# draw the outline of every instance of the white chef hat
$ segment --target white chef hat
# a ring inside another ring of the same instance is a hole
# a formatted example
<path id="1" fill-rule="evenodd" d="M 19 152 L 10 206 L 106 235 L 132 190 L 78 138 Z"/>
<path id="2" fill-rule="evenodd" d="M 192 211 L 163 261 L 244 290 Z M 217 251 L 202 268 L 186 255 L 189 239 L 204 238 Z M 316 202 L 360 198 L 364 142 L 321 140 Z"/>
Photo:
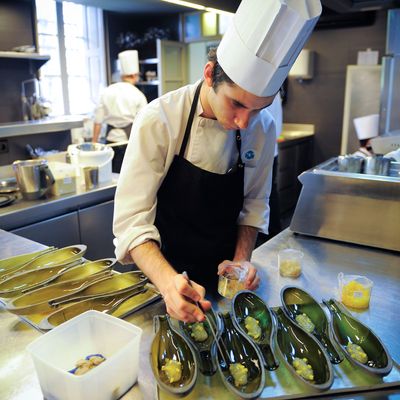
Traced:
<path id="1" fill-rule="evenodd" d="M 118 54 L 118 58 L 120 63 L 120 69 L 121 75 L 130 75 L 139 73 L 139 64 L 138 51 L 136 50 L 127 50 Z"/>
<path id="2" fill-rule="evenodd" d="M 355 118 L 354 117 L 353 121 L 357 136 L 359 140 L 363 140 L 372 138 L 378 136 L 379 132 L 379 114 L 372 114 L 361 117 Z"/>
<path id="3" fill-rule="evenodd" d="M 322 11 L 320 0 L 242 0 L 240 5 L 217 50 L 218 61 L 225 72 L 237 85 L 249 92 L 262 97 L 275 95 L 286 78 L 290 69 L 311 33 Z"/>

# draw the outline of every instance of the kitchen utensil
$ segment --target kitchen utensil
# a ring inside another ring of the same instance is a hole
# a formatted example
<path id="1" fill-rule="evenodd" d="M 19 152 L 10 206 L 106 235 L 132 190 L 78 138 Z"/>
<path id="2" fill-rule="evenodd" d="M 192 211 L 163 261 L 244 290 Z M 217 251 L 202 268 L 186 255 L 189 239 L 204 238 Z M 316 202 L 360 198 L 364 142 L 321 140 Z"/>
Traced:
<path id="1" fill-rule="evenodd" d="M 281 300 L 285 311 L 289 317 L 301 327 L 316 338 L 323 346 L 327 352 L 331 362 L 337 364 L 343 361 L 343 356 L 339 353 L 335 344 L 330 336 L 329 322 L 325 313 L 321 306 L 313 297 L 303 290 L 297 287 L 286 286 L 281 291 Z"/>
<path id="2" fill-rule="evenodd" d="M 340 155 L 337 160 L 338 162 L 338 168 L 340 172 L 362 173 L 363 159 L 363 158 L 355 156 L 345 155 Z"/>
<path id="3" fill-rule="evenodd" d="M 17 182 L 15 177 L 11 178 L 4 178 L 0 179 L 0 193 L 5 194 L 17 192 L 19 189 Z"/>
<path id="4" fill-rule="evenodd" d="M 77 175 L 79 178 L 79 184 L 84 185 L 94 185 L 96 181 L 94 175 L 88 179 L 85 176 L 85 168 L 90 167 L 88 173 L 90 174 L 91 169 L 95 170 L 97 167 L 98 171 L 97 183 L 104 183 L 112 181 L 112 160 L 114 156 L 114 151 L 111 147 L 98 143 L 83 143 L 81 144 L 73 144 L 68 146 L 68 154 L 70 158 L 71 164 L 75 165 L 77 169 Z"/>
<path id="5" fill-rule="evenodd" d="M 198 375 L 198 368 L 194 352 L 186 338 L 176 331 L 172 326 L 169 315 L 156 315 L 153 319 L 154 338 L 151 345 L 150 358 L 150 362 L 153 373 L 158 385 L 167 392 L 174 395 L 183 396 L 191 392 L 196 382 Z"/>
<path id="6" fill-rule="evenodd" d="M 8 205 L 12 203 L 16 200 L 16 196 L 12 195 L 2 194 L 0 192 L 0 207 L 3 207 Z"/>
<path id="7" fill-rule="evenodd" d="M 208 318 L 208 324 L 211 332 L 213 336 L 218 349 L 220 353 L 226 364 L 227 365 L 224 354 L 227 354 L 226 349 L 221 349 L 221 344 L 218 342 L 216 329 L 217 329 L 216 323 L 214 326 L 212 321 Z M 192 287 L 192 284 L 188 275 L 186 271 L 185 270 L 182 274 L 185 278 L 190 286 Z M 203 312 L 207 320 L 207 315 L 203 308 L 199 302 L 195 302 L 195 303 L 200 309 Z"/>
<path id="8" fill-rule="evenodd" d="M 263 359 L 261 353 L 253 343 L 235 327 L 231 314 L 228 312 L 224 313 L 218 313 L 223 324 L 218 338 L 220 345 L 227 351 L 222 358 L 222 354 L 218 354 L 218 369 L 221 379 L 228 390 L 237 396 L 244 399 L 251 399 L 259 397 L 265 385 L 265 371 L 263 365 Z"/>
<path id="9" fill-rule="evenodd" d="M 354 365 L 370 373 L 382 376 L 388 375 L 391 371 L 393 366 L 393 362 L 387 350 L 381 341 L 372 330 L 349 314 L 346 309 L 333 299 L 323 301 L 331 313 L 331 318 L 330 327 L 337 342 L 344 352 L 348 360 Z M 365 355 L 365 362 L 360 361 L 351 355 L 352 351 L 349 350 L 349 344 L 352 345 L 360 346 Z"/>
<path id="10" fill-rule="evenodd" d="M 30 271 L 48 267 L 63 265 L 69 265 L 79 263 L 86 251 L 87 247 L 86 245 L 75 245 L 57 249 L 53 247 L 39 253 L 38 252 L 36 258 L 33 254 L 31 260 L 29 260 L 29 254 L 25 256 L 18 256 L 22 262 L 18 262 L 13 266 L 9 266 L 8 261 L 4 260 L 8 266 L 3 268 L 0 261 L 0 281 L 7 279 L 16 274 L 19 274 L 26 271 Z M 13 259 L 9 259 L 11 263 Z"/>
<path id="11" fill-rule="evenodd" d="M 276 369 L 280 366 L 274 354 L 274 343 L 275 325 L 274 320 L 266 304 L 254 293 L 250 291 L 243 291 L 236 294 L 232 301 L 232 311 L 234 322 L 238 329 L 257 345 L 263 356 L 265 369 L 266 368 L 271 371 Z M 260 335 L 256 337 L 249 334 L 249 331 L 246 327 L 246 322 L 248 317 L 255 319 L 260 329 Z"/>
<path id="12" fill-rule="evenodd" d="M 47 160 L 41 159 L 35 160 L 18 160 L 13 162 L 13 169 L 23 198 L 29 200 L 35 200 L 44 196 L 50 189 L 55 180 L 48 166 Z"/>
<path id="13" fill-rule="evenodd" d="M 216 357 L 216 343 L 214 331 L 214 327 L 210 326 L 210 324 L 217 326 L 219 320 L 212 308 L 205 312 L 206 318 L 205 322 L 185 323 L 179 320 L 179 325 L 181 330 L 187 339 L 192 345 L 196 351 L 200 371 L 203 375 L 210 376 L 214 375 L 217 370 Z M 202 337 L 198 337 L 199 328 L 201 331 Z M 211 318 L 212 322 L 209 322 Z"/>
<path id="14" fill-rule="evenodd" d="M 116 309 L 125 301 L 137 295 L 144 293 L 147 290 L 142 287 L 140 288 L 135 288 L 127 292 L 101 297 L 88 298 L 77 302 L 73 302 L 54 309 L 52 313 L 39 322 L 39 327 L 44 330 L 52 329 L 73 318 L 80 314 L 90 310 L 96 310 L 105 313 L 111 314 Z"/>
<path id="15" fill-rule="evenodd" d="M 42 250 L 31 253 L 27 253 L 0 260 L 0 281 L 2 281 L 4 276 L 9 275 L 11 276 L 12 273 L 33 260 L 44 254 L 54 250 L 54 247 L 50 247 Z"/>
<path id="16" fill-rule="evenodd" d="M 123 293 L 125 293 L 134 289 L 143 287 L 148 281 L 147 277 L 139 271 L 132 271 L 113 275 L 92 285 L 79 293 L 69 294 L 54 299 L 50 301 L 50 304 L 55 306 L 70 302 L 71 301 L 76 301 L 96 297 L 101 297 Z"/>
<path id="17" fill-rule="evenodd" d="M 287 367 L 292 373 L 296 377 L 309 387 L 320 391 L 329 389 L 332 385 L 334 376 L 332 366 L 323 348 L 316 339 L 301 328 L 290 319 L 282 309 L 278 309 L 275 313 L 277 320 L 277 346 Z M 299 368 L 296 368 L 296 362 L 302 361 L 311 366 L 312 374 L 308 379 L 301 374 Z"/>
<path id="18" fill-rule="evenodd" d="M 377 156 L 372 156 L 366 157 L 366 158 L 364 162 L 364 173 L 367 174 L 386 176 L 390 174 L 389 173 L 391 163 L 391 159 L 389 158 L 384 157 L 380 155 L 375 155 Z"/>

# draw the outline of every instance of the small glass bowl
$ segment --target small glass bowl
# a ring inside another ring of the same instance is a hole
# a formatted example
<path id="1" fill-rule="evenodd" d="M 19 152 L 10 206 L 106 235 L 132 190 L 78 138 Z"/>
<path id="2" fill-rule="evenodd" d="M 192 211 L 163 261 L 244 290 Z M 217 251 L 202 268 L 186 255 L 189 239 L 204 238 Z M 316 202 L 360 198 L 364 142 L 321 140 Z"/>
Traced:
<path id="1" fill-rule="evenodd" d="M 279 271 L 281 276 L 286 277 L 296 278 L 301 275 L 302 269 L 302 260 L 304 255 L 301 251 L 293 249 L 285 249 L 278 252 L 278 259 Z"/>
<path id="2" fill-rule="evenodd" d="M 233 262 L 225 265 L 223 273 L 219 275 L 218 290 L 219 294 L 224 297 L 230 299 L 238 292 L 245 289 L 245 280 L 247 276 L 248 270 L 247 263 Z"/>

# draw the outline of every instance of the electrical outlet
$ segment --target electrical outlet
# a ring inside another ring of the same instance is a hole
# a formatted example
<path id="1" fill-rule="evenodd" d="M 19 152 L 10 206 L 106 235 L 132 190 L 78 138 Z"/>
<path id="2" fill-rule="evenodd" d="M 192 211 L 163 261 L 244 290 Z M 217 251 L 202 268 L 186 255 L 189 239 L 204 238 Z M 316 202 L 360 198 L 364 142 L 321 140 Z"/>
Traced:
<path id="1" fill-rule="evenodd" d="M 0 153 L 8 153 L 9 151 L 9 147 L 8 140 L 6 139 L 1 139 L 0 142 Z"/>

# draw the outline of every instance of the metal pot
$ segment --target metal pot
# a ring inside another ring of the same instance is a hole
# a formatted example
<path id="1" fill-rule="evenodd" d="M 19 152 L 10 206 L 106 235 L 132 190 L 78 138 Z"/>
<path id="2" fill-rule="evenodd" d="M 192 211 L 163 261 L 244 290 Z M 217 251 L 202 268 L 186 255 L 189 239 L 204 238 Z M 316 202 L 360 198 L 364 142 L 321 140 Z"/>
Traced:
<path id="1" fill-rule="evenodd" d="M 13 169 L 23 198 L 29 200 L 35 200 L 44 196 L 55 182 L 54 178 L 48 166 L 47 160 L 41 159 L 37 159 L 35 160 L 18 160 L 13 163 Z"/>
<path id="2" fill-rule="evenodd" d="M 366 158 L 364 162 L 364 173 L 367 174 L 386 176 L 389 175 L 389 171 L 391 162 L 391 160 L 382 156 L 378 155 L 379 156 L 371 156 Z"/>

